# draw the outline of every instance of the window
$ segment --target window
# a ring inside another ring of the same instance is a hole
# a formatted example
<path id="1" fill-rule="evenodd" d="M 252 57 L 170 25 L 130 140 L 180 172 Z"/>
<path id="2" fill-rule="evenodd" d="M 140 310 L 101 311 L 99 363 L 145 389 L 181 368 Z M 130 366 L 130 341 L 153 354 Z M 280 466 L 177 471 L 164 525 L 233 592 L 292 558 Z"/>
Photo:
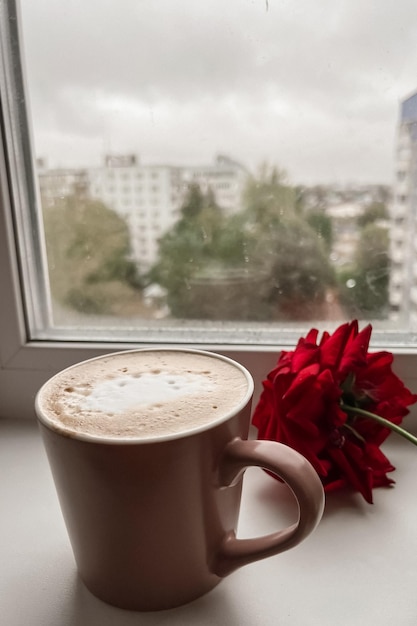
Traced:
<path id="1" fill-rule="evenodd" d="M 413 57 L 413 37 L 408 49 L 394 47 L 408 41 L 396 31 L 415 27 L 405 2 L 392 3 L 383 14 L 356 1 L 340 8 L 325 0 L 311 6 L 307 1 L 296 7 L 238 0 L 208 4 L 184 2 L 174 11 L 171 3 L 125 3 L 126 20 L 118 29 L 124 42 L 115 42 L 114 15 L 123 20 L 118 4 L 70 3 L 64 15 L 56 3 L 21 2 L 21 14 L 12 0 L 0 4 L 1 75 L 0 80 L 1 123 L 0 184 L 1 193 L 0 272 L 3 296 L 0 312 L 0 393 L 3 413 L 29 415 L 34 392 L 50 373 L 73 362 L 112 349 L 156 341 L 202 344 L 237 356 L 261 379 L 274 361 L 277 345 L 291 345 L 303 331 L 321 319 L 274 319 L 258 314 L 243 322 L 228 318 L 222 322 L 152 320 L 133 325 L 122 318 L 108 323 L 109 316 L 71 311 L 70 322 L 63 303 L 56 304 L 48 271 L 48 232 L 43 231 L 46 212 L 53 217 L 63 198 L 66 215 L 88 204 L 90 176 L 102 169 L 108 180 L 148 177 L 153 184 L 161 173 L 151 168 L 168 163 L 166 197 L 161 201 L 167 220 L 164 226 L 170 233 L 181 216 L 181 206 L 193 175 L 214 179 L 243 191 L 250 176 L 253 195 L 260 180 L 265 191 L 281 192 L 282 207 L 300 208 L 300 196 L 309 218 L 307 244 L 324 250 L 325 228 L 319 217 L 330 204 L 341 209 L 352 221 L 349 204 L 369 208 L 372 203 L 388 204 L 391 190 L 385 183 L 398 166 L 391 162 L 393 130 L 397 120 L 397 103 L 417 89 L 413 68 L 407 69 L 406 60 Z M 262 282 L 261 261 L 274 250 L 257 244 L 260 232 L 268 244 L 271 231 L 268 219 L 263 226 L 254 219 L 260 197 L 250 220 L 246 221 L 233 263 L 247 267 L 256 254 L 258 273 L 251 289 L 274 286 L 276 298 L 283 289 L 278 280 Z M 376 320 L 375 344 L 410 353 L 398 365 L 406 371 L 414 360 L 414 329 L 396 301 L 391 310 L 398 317 Z M 211 256 L 213 275 L 223 257 L 232 253 L 240 217 L 238 199 L 229 198 L 222 228 L 218 229 L 220 256 Z M 137 62 L 125 64 L 135 42 L 144 47 L 162 41 L 168 50 L 133 55 Z M 274 242 L 294 253 L 296 260 L 310 258 L 298 250 L 302 240 L 289 231 L 293 239 L 285 237 Z M 392 51 L 386 69 L 376 45 L 367 58 L 371 23 L 374 37 Z M 405 139 L 404 159 L 411 158 L 412 125 L 404 118 L 401 131 Z M 354 33 L 361 62 L 356 64 L 352 48 L 346 56 L 338 46 Z M 317 294 L 308 279 L 312 263 L 307 270 L 298 268 L 307 281 L 294 296 L 301 297 L 311 288 L 311 302 Z M 155 263 L 160 233 L 148 242 L 147 262 Z M 213 235 L 208 230 L 214 213 L 199 228 L 203 248 Z M 399 65 L 404 69 L 390 92 L 379 84 L 388 75 L 399 77 Z M 371 86 L 364 99 L 345 99 L 355 85 L 360 97 L 365 84 Z M 107 27 L 116 47 L 100 45 Z M 362 177 L 353 187 L 337 182 L 354 178 L 359 171 Z M 117 155 L 103 155 L 103 146 L 117 145 Z M 37 159 L 43 159 L 42 170 L 44 188 L 40 187 Z M 80 45 L 74 50 L 71 27 L 73 23 Z M 303 46 L 324 56 L 299 54 Z M 113 216 L 113 233 L 125 226 Z M 295 273 L 285 288 L 290 290 L 298 279 Z M 117 189 L 112 200 L 117 208 L 121 200 Z M 155 59 L 155 63 L 138 65 L 141 58 Z M 138 37 L 137 26 L 144 23 L 144 37 Z M 141 166 L 131 152 L 141 150 Z M 262 161 L 269 162 L 269 169 L 259 173 Z M 150 11 L 149 30 L 142 11 Z M 234 157 L 215 156 L 225 149 Z M 157 36 L 153 28 L 162 29 L 166 37 Z M 375 81 L 366 80 L 364 72 L 374 75 Z M 167 19 L 158 19 L 158 11 L 167 13 Z M 231 237 L 227 246 L 221 245 L 226 235 Z M 210 192 L 203 189 L 203 205 Z M 323 23 L 334 25 L 323 33 Z M 130 261 L 134 245 L 124 260 Z M 401 263 L 409 257 L 403 249 Z M 100 28 L 95 18 L 100 9 Z M 180 77 L 172 70 L 181 66 Z M 339 136 L 346 140 L 336 145 Z"/>

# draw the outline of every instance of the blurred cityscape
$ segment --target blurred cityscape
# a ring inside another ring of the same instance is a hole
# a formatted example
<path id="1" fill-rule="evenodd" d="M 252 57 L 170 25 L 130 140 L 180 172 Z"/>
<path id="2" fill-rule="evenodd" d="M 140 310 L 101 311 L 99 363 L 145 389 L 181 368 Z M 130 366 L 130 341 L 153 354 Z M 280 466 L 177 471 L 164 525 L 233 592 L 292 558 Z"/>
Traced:
<path id="1" fill-rule="evenodd" d="M 215 319 L 304 319 L 356 317 L 417 321 L 417 93 L 401 103 L 393 185 L 290 185 L 284 171 L 265 164 L 256 172 L 249 172 L 244 163 L 227 155 L 217 155 L 212 163 L 193 166 L 142 163 L 137 154 L 106 155 L 102 164 L 91 168 L 49 168 L 47 160 L 38 158 L 37 167 L 53 296 L 62 304 L 82 311 L 158 317 L 189 317 Z M 71 278 L 71 292 L 62 289 L 62 272 Z M 114 288 L 116 283 L 124 284 L 122 291 Z M 89 216 L 94 217 L 89 236 Z M 114 214 L 111 222 L 108 211 Z"/>

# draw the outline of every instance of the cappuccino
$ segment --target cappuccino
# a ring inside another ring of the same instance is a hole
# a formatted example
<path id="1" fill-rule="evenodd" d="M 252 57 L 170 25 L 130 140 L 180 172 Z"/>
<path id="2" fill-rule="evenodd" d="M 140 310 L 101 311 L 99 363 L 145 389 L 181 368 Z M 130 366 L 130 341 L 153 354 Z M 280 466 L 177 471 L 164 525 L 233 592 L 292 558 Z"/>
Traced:
<path id="1" fill-rule="evenodd" d="M 248 401 L 252 392 L 252 383 L 249 375 L 244 369 L 230 361 L 209 353 L 189 350 L 152 349 L 121 352 L 86 361 L 62 371 L 46 383 L 38 395 L 37 404 L 46 421 L 56 429 L 69 435 L 83 435 L 106 438 L 148 438 L 166 436 L 199 428 L 226 417 L 240 405 Z"/>

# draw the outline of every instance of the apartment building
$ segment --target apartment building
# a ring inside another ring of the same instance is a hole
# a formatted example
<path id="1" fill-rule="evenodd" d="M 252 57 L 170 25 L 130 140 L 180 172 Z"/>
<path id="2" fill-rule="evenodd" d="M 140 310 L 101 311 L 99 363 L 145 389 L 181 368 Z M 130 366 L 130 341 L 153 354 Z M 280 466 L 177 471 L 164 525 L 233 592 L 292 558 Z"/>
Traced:
<path id="1" fill-rule="evenodd" d="M 202 166 L 191 166 L 182 169 L 183 188 L 185 188 L 191 183 L 197 183 L 200 187 L 203 193 L 207 193 L 209 189 L 214 193 L 217 203 L 222 207 L 224 211 L 230 214 L 238 211 L 241 207 L 241 200 L 242 192 L 246 183 L 248 172 L 240 163 L 224 155 L 218 155 L 213 164 Z"/>
<path id="2" fill-rule="evenodd" d="M 161 165 L 149 166 L 140 166 L 133 155 L 129 158 L 123 157 L 106 157 L 104 166 L 89 170 L 89 195 L 93 198 L 99 199 L 105 204 L 124 218 L 129 228 L 133 258 L 138 262 L 141 269 L 145 270 L 149 268 L 157 258 L 158 252 L 158 240 L 172 225 L 178 219 L 182 196 L 181 172 L 179 168 Z"/>
<path id="3" fill-rule="evenodd" d="M 335 266 L 339 268 L 350 265 L 354 262 L 354 258 L 358 243 L 360 234 L 357 226 L 358 218 L 362 215 L 364 210 L 363 205 L 358 202 L 350 202 L 331 205 L 326 208 L 326 215 L 332 219 L 333 239 L 331 254 L 331 260 Z"/>
<path id="4" fill-rule="evenodd" d="M 45 208 L 53 206 L 58 199 L 76 193 L 83 193 L 88 192 L 89 186 L 89 177 L 88 170 L 83 169 L 65 168 L 59 168 L 49 169 L 44 159 L 37 159 L 37 170 L 42 206 Z"/>
<path id="5" fill-rule="evenodd" d="M 390 297 L 391 317 L 409 323 L 413 326 L 417 323 L 417 154 L 417 92 L 401 102 L 397 142 L 395 179 L 393 199 L 391 206 L 391 229 L 390 233 L 391 257 Z"/>
<path id="6" fill-rule="evenodd" d="M 101 201 L 125 219 L 128 225 L 131 238 L 132 256 L 143 271 L 149 269 L 158 258 L 158 242 L 162 235 L 168 231 L 179 218 L 181 205 L 189 185 L 198 182 L 203 192 L 212 191 L 218 203 L 227 214 L 240 210 L 242 192 L 245 184 L 247 173 L 242 165 L 225 156 L 218 156 L 213 164 L 201 166 L 143 165 L 135 155 L 107 155 L 102 166 L 84 169 L 57 169 L 49 170 L 40 162 L 38 169 L 41 193 L 43 203 L 49 206 L 58 198 L 79 191 Z"/>

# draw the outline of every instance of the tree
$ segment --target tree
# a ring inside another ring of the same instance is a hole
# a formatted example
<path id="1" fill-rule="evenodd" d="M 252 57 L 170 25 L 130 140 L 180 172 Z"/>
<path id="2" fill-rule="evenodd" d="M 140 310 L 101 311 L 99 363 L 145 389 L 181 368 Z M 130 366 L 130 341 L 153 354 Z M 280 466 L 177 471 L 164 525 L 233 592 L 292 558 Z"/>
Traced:
<path id="1" fill-rule="evenodd" d="M 345 304 L 356 317 L 365 317 L 382 318 L 386 317 L 389 299 L 389 277 L 390 269 L 389 246 L 389 237 L 386 229 L 371 223 L 364 227 L 361 233 L 356 252 L 353 266 L 351 270 L 343 273 L 342 280 L 345 286 L 341 293 Z"/>
<path id="2" fill-rule="evenodd" d="M 182 207 L 180 221 L 160 240 L 159 261 L 151 271 L 151 278 L 166 288 L 169 309 L 175 317 L 201 317 L 213 319 L 237 319 L 258 320 L 290 318 L 301 315 L 316 317 L 318 305 L 324 303 L 327 287 L 333 283 L 333 276 L 323 241 L 298 213 L 299 195 L 296 189 L 287 184 L 285 175 L 277 169 L 263 165 L 258 178 L 250 177 L 243 199 L 244 205 L 242 212 L 232 216 L 225 216 L 216 204 L 213 196 L 191 187 Z"/>
<path id="3" fill-rule="evenodd" d="M 209 290 L 216 282 L 217 288 L 226 276 L 230 277 L 230 271 L 243 266 L 246 262 L 247 240 L 251 237 L 245 233 L 241 221 L 243 216 L 226 217 L 216 203 L 213 193 L 203 194 L 198 186 L 191 185 L 181 208 L 181 218 L 168 233 L 161 238 L 159 246 L 159 260 L 151 270 L 149 278 L 167 289 L 167 303 L 172 314 L 177 317 L 211 317 L 220 315 L 220 307 L 209 315 L 201 295 L 201 289 Z M 229 308 L 223 306 L 223 315 L 235 318 L 234 309 L 238 309 L 238 303 L 229 302 Z"/>
<path id="4" fill-rule="evenodd" d="M 330 217 L 326 215 L 324 211 L 320 210 L 309 210 L 306 216 L 306 220 L 307 222 L 317 235 L 323 242 L 325 247 L 328 252 L 331 250 L 333 241 L 333 232 L 332 221 Z"/>
<path id="5" fill-rule="evenodd" d="M 243 204 L 250 213 L 252 218 L 259 226 L 263 226 L 267 229 L 273 228 L 281 221 L 284 216 L 294 215 L 299 199 L 299 194 L 296 189 L 287 184 L 287 176 L 283 170 L 263 164 L 260 168 L 257 177 L 251 176 L 248 180 L 246 188 L 243 195 Z"/>
<path id="6" fill-rule="evenodd" d="M 60 303 L 85 313 L 111 313 L 118 309 L 124 297 L 131 296 L 133 290 L 140 286 L 136 266 L 130 259 L 130 244 L 128 228 L 124 220 L 101 202 L 76 194 L 64 198 L 53 206 L 44 210 L 44 222 L 49 271 L 52 294 Z"/>
<path id="7" fill-rule="evenodd" d="M 365 209 L 363 214 L 357 219 L 359 228 L 363 228 L 369 224 L 375 223 L 380 220 L 387 220 L 389 217 L 387 207 L 385 203 L 379 201 L 370 203 Z"/>
<path id="8" fill-rule="evenodd" d="M 334 285 L 334 275 L 323 243 L 307 223 L 295 215 L 294 217 L 283 220 L 278 227 L 260 239 L 256 255 L 259 259 L 263 259 L 265 269 L 268 274 L 268 287 L 266 298 L 271 307 L 271 317 L 282 319 L 309 319 L 317 317 L 317 311 L 323 306 L 328 288 Z"/>
<path id="9" fill-rule="evenodd" d="M 311 209 L 319 211 L 325 211 L 329 203 L 329 194 L 330 190 L 328 187 L 321 185 L 316 185 L 312 187 L 305 188 L 303 194 L 306 198 Z"/>
<path id="10" fill-rule="evenodd" d="M 264 166 L 258 179 L 250 179 L 244 198 L 246 205 L 246 227 L 255 242 L 248 253 L 252 266 L 262 270 L 268 278 L 265 298 L 270 308 L 269 313 L 270 318 L 299 318 L 308 319 L 315 316 L 318 307 L 323 305 L 328 287 L 334 285 L 334 275 L 328 259 L 326 242 L 330 239 L 330 226 L 326 218 L 321 221 L 323 233 L 318 234 L 300 214 L 300 206 L 299 189 L 289 186 L 283 173 L 275 168 L 269 169 Z"/>

